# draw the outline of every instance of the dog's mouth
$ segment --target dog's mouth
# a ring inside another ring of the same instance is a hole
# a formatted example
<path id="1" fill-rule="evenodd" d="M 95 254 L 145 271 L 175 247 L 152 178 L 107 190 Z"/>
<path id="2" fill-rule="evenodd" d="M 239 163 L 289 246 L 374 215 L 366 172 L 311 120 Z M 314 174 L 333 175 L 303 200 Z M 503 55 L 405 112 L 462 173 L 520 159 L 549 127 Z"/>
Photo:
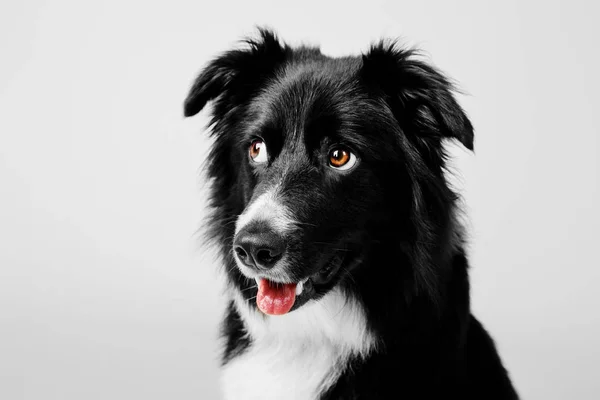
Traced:
<path id="1" fill-rule="evenodd" d="M 264 277 L 256 278 L 257 288 L 256 303 L 258 308 L 264 313 L 270 315 L 283 315 L 299 307 L 308 301 L 312 299 L 325 287 L 332 284 L 340 275 L 343 266 L 353 257 L 336 255 L 322 268 L 316 273 L 296 282 L 288 283 L 277 282 Z"/>

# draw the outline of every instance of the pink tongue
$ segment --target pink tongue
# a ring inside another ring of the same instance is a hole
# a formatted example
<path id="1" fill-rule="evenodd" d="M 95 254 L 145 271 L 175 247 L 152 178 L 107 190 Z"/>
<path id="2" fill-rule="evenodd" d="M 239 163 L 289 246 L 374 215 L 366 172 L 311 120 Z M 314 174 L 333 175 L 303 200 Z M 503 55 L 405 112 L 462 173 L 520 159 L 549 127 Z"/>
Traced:
<path id="1" fill-rule="evenodd" d="M 286 284 L 274 283 L 264 279 L 260 279 L 258 286 L 258 292 L 256 300 L 258 308 L 265 314 L 274 315 L 280 315 L 285 314 L 290 311 L 295 301 L 295 297 L 296 283 Z"/>

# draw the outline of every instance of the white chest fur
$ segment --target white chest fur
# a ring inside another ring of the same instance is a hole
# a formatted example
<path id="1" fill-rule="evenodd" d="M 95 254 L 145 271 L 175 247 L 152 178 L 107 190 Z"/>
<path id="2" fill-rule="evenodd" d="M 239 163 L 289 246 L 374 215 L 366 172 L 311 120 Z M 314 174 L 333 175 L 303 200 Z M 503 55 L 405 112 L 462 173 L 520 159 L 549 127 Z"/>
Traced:
<path id="1" fill-rule="evenodd" d="M 348 358 L 353 355 L 366 356 L 375 345 L 375 337 L 368 331 L 363 309 L 353 301 L 349 300 L 338 290 L 334 290 L 318 301 L 311 301 L 297 310 L 282 316 L 266 316 L 250 306 L 239 296 L 235 296 L 236 305 L 248 329 L 252 344 L 243 354 L 233 359 L 222 368 L 222 386 L 225 399 L 230 400 L 261 399 L 312 400 L 334 383 L 342 372 Z"/>

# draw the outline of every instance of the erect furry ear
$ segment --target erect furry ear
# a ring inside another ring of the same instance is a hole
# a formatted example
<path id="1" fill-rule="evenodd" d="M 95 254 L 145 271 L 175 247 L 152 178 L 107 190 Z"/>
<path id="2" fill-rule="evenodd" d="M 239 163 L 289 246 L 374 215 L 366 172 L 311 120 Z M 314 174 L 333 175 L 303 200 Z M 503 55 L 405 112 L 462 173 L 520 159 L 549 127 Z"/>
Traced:
<path id="1" fill-rule="evenodd" d="M 473 150 L 473 143 L 474 137 L 472 125 L 452 94 L 453 86 L 444 75 L 431 66 L 415 58 L 415 51 L 398 49 L 394 43 L 388 44 L 382 42 L 372 46 L 369 52 L 363 56 L 363 66 L 361 70 L 361 77 L 369 85 L 373 85 L 385 94 L 386 99 L 394 115 L 407 134 L 413 134 L 425 140 L 435 138 L 440 139 L 446 137 L 458 139 L 467 149 Z"/>
<path id="2" fill-rule="evenodd" d="M 215 99 L 222 95 L 228 96 L 227 102 L 231 105 L 235 105 L 255 93 L 260 84 L 273 73 L 276 67 L 285 60 L 290 48 L 282 46 L 273 32 L 265 29 L 259 29 L 259 40 L 247 39 L 243 42 L 248 44 L 249 48 L 238 50 L 230 50 L 212 61 L 200 74 L 195 81 L 184 103 L 184 117 L 190 117 L 201 111 L 208 101 Z"/>

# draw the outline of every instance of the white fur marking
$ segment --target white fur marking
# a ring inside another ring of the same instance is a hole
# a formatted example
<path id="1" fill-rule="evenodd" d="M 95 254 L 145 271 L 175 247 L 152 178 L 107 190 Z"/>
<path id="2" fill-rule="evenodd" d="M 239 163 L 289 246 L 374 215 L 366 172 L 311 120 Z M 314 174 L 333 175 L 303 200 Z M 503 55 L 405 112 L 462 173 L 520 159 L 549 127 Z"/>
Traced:
<path id="1" fill-rule="evenodd" d="M 310 301 L 297 310 L 281 316 L 267 316 L 258 311 L 253 302 L 248 302 L 238 293 L 234 294 L 235 303 L 245 323 L 252 343 L 245 352 L 231 360 L 223 367 L 222 384 L 225 399 L 230 400 L 256 399 L 265 400 L 300 400 L 315 399 L 335 382 L 342 372 L 348 358 L 353 355 L 365 356 L 376 346 L 376 339 L 367 327 L 364 311 L 358 303 L 349 299 L 338 289 L 334 289 L 318 301 Z"/>
<path id="2" fill-rule="evenodd" d="M 290 210 L 279 202 L 277 198 L 278 186 L 270 189 L 251 202 L 239 217 L 236 223 L 236 234 L 248 224 L 254 221 L 263 221 L 268 222 L 270 226 L 280 234 L 285 234 L 294 226 L 295 222 L 293 215 Z"/>

